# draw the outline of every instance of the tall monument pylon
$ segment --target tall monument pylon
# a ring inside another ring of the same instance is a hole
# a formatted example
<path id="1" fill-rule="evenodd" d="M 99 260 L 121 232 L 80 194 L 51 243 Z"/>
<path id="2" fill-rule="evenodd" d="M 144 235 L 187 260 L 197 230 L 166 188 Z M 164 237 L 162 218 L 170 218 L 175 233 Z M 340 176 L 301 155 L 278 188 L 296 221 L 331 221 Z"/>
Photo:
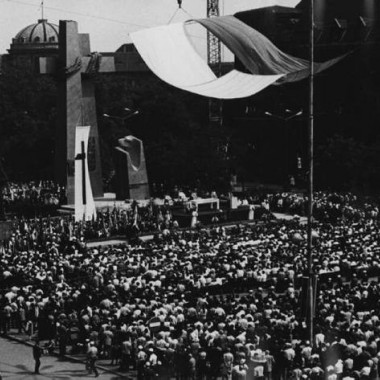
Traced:
<path id="1" fill-rule="evenodd" d="M 60 21 L 59 28 L 59 55 L 57 68 L 58 80 L 58 116 L 56 132 L 55 167 L 56 181 L 67 184 L 67 192 L 68 204 L 73 204 L 75 197 L 74 175 L 75 167 L 75 133 L 77 125 L 91 125 L 88 147 L 88 166 L 94 197 L 103 197 L 102 175 L 99 146 L 99 138 L 96 111 L 95 92 L 92 76 L 99 68 L 100 57 L 90 52 L 90 40 L 88 34 L 79 34 L 77 21 Z"/>

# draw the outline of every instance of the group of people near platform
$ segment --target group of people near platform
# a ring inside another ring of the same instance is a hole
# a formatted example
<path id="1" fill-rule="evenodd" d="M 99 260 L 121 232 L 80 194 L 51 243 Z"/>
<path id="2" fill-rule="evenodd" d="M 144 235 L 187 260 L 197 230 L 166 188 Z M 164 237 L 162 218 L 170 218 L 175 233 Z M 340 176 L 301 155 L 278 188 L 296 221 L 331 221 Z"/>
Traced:
<path id="1" fill-rule="evenodd" d="M 380 286 L 377 279 L 380 274 L 380 235 L 377 204 L 367 203 L 361 209 L 354 197 L 321 193 L 315 197 L 326 217 L 335 209 L 334 217 L 315 222 L 313 264 L 319 276 L 316 307 L 314 340 L 309 342 L 305 325 L 303 279 L 306 267 L 306 226 L 296 218 L 290 221 L 264 221 L 247 225 L 215 226 L 186 230 L 167 228 L 167 233 L 156 233 L 153 239 L 145 241 L 135 239 L 118 246 L 87 247 L 85 234 L 74 223 L 72 232 L 64 218 L 20 220 L 11 239 L 3 244 L 0 251 L 0 316 L 1 332 L 7 334 L 14 328 L 55 348 L 60 355 L 96 352 L 88 368 L 93 368 L 100 357 L 127 373 L 136 369 L 138 379 L 175 378 L 182 379 L 329 379 L 378 379 L 380 351 Z M 266 197 L 269 205 L 283 198 L 283 204 L 294 198 L 290 193 Z M 115 222 L 111 211 L 106 217 L 116 224 L 120 215 L 115 210 Z M 353 210 L 350 218 L 345 210 Z M 37 238 L 30 240 L 35 230 Z"/>

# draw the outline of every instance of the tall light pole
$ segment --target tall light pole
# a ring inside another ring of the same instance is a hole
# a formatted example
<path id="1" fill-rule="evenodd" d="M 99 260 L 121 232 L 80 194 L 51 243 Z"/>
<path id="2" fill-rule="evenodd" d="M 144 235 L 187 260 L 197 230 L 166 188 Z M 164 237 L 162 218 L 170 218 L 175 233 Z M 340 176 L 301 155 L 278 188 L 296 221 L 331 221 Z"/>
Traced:
<path id="1" fill-rule="evenodd" d="M 307 320 L 308 337 L 312 345 L 313 344 L 314 338 L 314 331 L 313 327 L 314 319 L 314 304 L 315 300 L 314 285 L 314 272 L 312 254 L 313 245 L 312 236 L 313 210 L 313 199 L 314 177 L 314 0 L 310 0 L 309 13 L 309 20 L 310 24 L 309 37 L 309 54 L 310 66 L 309 89 L 309 109 L 308 132 L 308 143 L 309 159 L 308 178 L 309 186 L 308 197 L 309 201 L 308 205 L 307 226 L 307 269 L 308 273 L 307 310 L 306 316 Z"/>

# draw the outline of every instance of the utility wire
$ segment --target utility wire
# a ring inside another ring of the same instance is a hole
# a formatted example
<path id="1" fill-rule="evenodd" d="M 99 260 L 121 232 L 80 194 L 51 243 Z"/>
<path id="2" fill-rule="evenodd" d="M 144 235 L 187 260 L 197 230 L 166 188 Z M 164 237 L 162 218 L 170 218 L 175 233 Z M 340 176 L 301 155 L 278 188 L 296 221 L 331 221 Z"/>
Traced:
<path id="1" fill-rule="evenodd" d="M 192 19 L 194 18 L 193 15 L 192 15 L 186 10 L 185 9 L 181 4 L 175 11 L 174 13 L 169 20 L 168 24 L 170 24 L 173 20 L 174 18 L 180 10 Z"/>
<path id="2" fill-rule="evenodd" d="M 183 12 L 187 14 L 190 18 L 194 18 L 193 15 L 192 15 L 182 7 L 181 10 L 182 8 Z"/>
<path id="3" fill-rule="evenodd" d="M 149 25 L 137 24 L 138 23 L 127 22 L 110 18 L 99 16 L 90 15 L 90 14 L 73 11 L 63 9 L 49 6 L 45 6 L 44 8 L 69 14 L 73 14 L 78 15 L 89 18 L 98 19 L 117 23 L 121 24 L 137 26 L 146 28 L 150 26 Z M 19 0 L 2 0 L 4 1 L 8 1 L 13 3 L 25 5 L 33 7 L 40 9 L 40 5 L 33 4 Z"/>
<path id="4" fill-rule="evenodd" d="M 177 8 L 174 13 L 171 17 L 168 22 L 168 24 L 170 24 L 178 12 L 180 8 Z"/>
<path id="5" fill-rule="evenodd" d="M 79 12 L 67 10 L 60 8 L 53 7 L 49 6 L 44 6 L 44 9 L 48 9 L 65 13 L 79 15 L 84 17 L 103 20 L 117 23 L 127 25 L 131 25 L 146 28 L 152 27 L 152 25 L 147 25 L 128 22 L 100 16 L 96 16 Z M 30 6 L 36 8 L 41 9 L 41 5 L 32 4 L 24 1 L 18 0 L 0 0 L 0 3 L 5 2 L 10 2 L 18 4 Z M 183 8 L 177 8 L 172 16 L 167 24 L 170 24 L 180 9 L 191 18 L 195 18 L 191 14 Z M 188 34 L 192 37 L 204 40 L 206 40 L 206 37 L 196 36 L 198 35 Z"/>

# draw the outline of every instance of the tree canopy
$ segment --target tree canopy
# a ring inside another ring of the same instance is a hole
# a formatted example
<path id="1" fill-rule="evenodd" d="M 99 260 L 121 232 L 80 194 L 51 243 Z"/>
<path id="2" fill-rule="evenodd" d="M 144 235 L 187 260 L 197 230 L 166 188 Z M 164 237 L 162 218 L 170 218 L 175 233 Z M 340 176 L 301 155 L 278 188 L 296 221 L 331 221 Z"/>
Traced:
<path id="1" fill-rule="evenodd" d="M 104 75 L 95 76 L 97 109 L 104 179 L 110 178 L 114 169 L 115 146 L 118 138 L 131 134 L 143 140 L 150 182 L 196 186 L 200 182 L 205 188 L 228 186 L 231 171 L 237 172 L 241 179 L 270 181 L 270 174 L 274 167 L 285 179 L 290 165 L 295 165 L 295 157 L 284 157 L 282 150 L 276 157 L 275 152 L 282 146 L 288 146 L 287 124 L 268 120 L 264 123 L 257 121 L 242 130 L 243 123 L 233 116 L 242 112 L 240 102 L 225 103 L 225 123 L 223 127 L 208 124 L 208 99 L 183 92 L 165 84 L 150 74 L 146 74 Z M 366 83 L 361 80 L 353 83 L 356 89 L 354 93 L 349 92 L 347 86 L 338 91 L 335 85 L 326 97 L 320 98 L 316 108 L 325 110 L 338 102 L 343 92 L 347 92 L 341 110 L 317 117 L 316 162 L 316 187 L 340 190 L 354 189 L 366 192 L 378 191 L 380 171 L 380 134 L 374 126 L 380 117 L 376 104 L 379 100 L 379 82 Z M 50 76 L 36 76 L 25 70 L 10 66 L 0 76 L 0 155 L 10 179 L 24 180 L 54 177 L 53 166 L 57 92 L 55 78 Z M 278 88 L 274 88 L 252 100 L 264 109 L 266 105 L 278 102 Z M 305 144 L 303 154 L 306 159 L 306 130 L 301 123 L 298 128 L 302 137 L 291 131 L 290 139 L 299 139 L 298 144 Z M 287 90 L 283 91 L 282 97 L 296 99 L 304 93 L 299 84 L 298 95 Z M 322 91 L 329 78 L 321 78 L 316 91 Z M 356 124 L 359 116 L 366 120 L 365 129 Z M 131 118 L 125 108 L 140 112 Z M 265 158 L 257 162 L 258 153 Z M 366 103 L 359 103 L 359 94 Z M 112 116 L 108 119 L 104 114 Z M 353 104 L 353 108 L 346 105 Z"/>

